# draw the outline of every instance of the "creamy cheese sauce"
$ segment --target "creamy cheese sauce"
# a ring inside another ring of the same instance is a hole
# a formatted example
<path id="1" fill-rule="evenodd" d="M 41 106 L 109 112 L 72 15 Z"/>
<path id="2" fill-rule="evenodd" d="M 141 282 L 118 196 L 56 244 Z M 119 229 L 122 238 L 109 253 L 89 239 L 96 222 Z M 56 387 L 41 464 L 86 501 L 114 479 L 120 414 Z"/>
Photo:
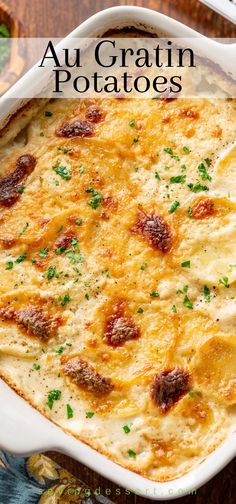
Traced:
<path id="1" fill-rule="evenodd" d="M 235 422 L 236 382 L 236 249 L 235 148 L 227 149 L 236 139 L 236 103 L 232 100 L 93 100 L 64 100 L 60 99 L 18 115 L 1 141 L 0 154 L 2 177 L 12 174 L 21 155 L 30 155 L 36 159 L 36 167 L 17 187 L 19 195 L 12 206 L 0 205 L 0 293 L 0 375 L 33 405 L 56 424 L 117 462 L 151 479 L 165 481 L 179 476 L 201 461 L 227 437 Z M 189 385 L 168 410 L 153 400 L 150 389 L 156 374 L 178 368 L 189 374 Z M 64 371 L 65 363 L 75 357 L 81 359 L 114 385 L 109 393 L 101 395 L 74 381 Z M 118 323 L 128 325 L 133 336 L 112 347 L 106 332 L 113 322 L 114 309 L 123 311 Z M 160 217 L 171 241 L 156 247 L 147 224 L 140 223 L 142 219 L 152 220 L 153 215 Z M 92 135 L 67 137 L 59 135 L 64 122 L 71 124 L 76 120 L 85 121 L 92 130 Z M 39 334 L 35 319 L 43 314 L 53 326 L 53 334 Z M 102 112 L 99 121 L 87 113 L 95 108 Z M 29 321 L 29 308 L 37 311 Z M 69 244 L 63 241 L 63 235 L 69 236 Z"/>

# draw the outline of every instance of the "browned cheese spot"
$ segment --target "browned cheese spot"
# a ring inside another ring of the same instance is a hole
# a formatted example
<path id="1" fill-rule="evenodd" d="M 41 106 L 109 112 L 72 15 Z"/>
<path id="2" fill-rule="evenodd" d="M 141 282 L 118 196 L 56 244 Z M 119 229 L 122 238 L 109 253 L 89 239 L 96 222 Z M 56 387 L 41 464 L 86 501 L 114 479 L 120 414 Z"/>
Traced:
<path id="1" fill-rule="evenodd" d="M 70 138 L 77 137 L 89 137 L 93 135 L 94 131 L 94 126 L 90 122 L 83 120 L 78 119 L 74 121 L 70 123 L 71 122 L 64 122 L 59 129 L 56 130 L 56 135 L 60 137 Z"/>
<path id="2" fill-rule="evenodd" d="M 203 199 L 199 199 L 193 204 L 192 211 L 192 218 L 197 219 L 203 219 L 209 216 L 214 214 L 214 205 L 213 201 L 209 198 L 201 198 Z"/>
<path id="3" fill-rule="evenodd" d="M 199 112 L 193 109 L 189 108 L 183 108 L 185 109 L 181 109 L 178 111 L 178 115 L 183 118 L 187 118 L 197 120 L 195 119 L 199 119 Z"/>
<path id="4" fill-rule="evenodd" d="M 43 341 L 47 341 L 50 337 L 55 337 L 57 333 L 57 329 L 60 323 L 60 317 L 53 317 L 49 315 L 39 307 L 35 306 L 30 306 L 23 310 L 17 311 L 11 308 L 0 308 L 0 319 L 7 321 L 12 321 L 21 327 L 30 335 L 38 338 Z"/>
<path id="5" fill-rule="evenodd" d="M 138 218 L 132 230 L 145 238 L 153 248 L 165 253 L 169 252 L 172 246 L 172 235 L 169 226 L 166 222 L 162 217 L 155 214 L 147 214 L 143 211 L 140 211 Z"/>
<path id="6" fill-rule="evenodd" d="M 87 120 L 92 123 L 97 123 L 101 122 L 104 118 L 104 114 L 103 110 L 97 107 L 89 107 L 87 110 L 85 115 L 86 119 Z"/>
<path id="7" fill-rule="evenodd" d="M 153 380 L 151 384 L 151 397 L 153 401 L 161 410 L 164 413 L 168 412 L 168 410 L 178 402 L 181 397 L 187 393 L 190 389 L 190 376 L 188 372 L 180 368 L 173 368 L 175 369 L 165 370 L 157 373 Z"/>
<path id="8" fill-rule="evenodd" d="M 17 159 L 16 163 L 16 167 L 14 171 L 0 180 L 0 204 L 7 207 L 11 206 L 19 199 L 20 195 L 19 188 L 20 186 L 30 174 L 34 169 L 36 165 L 36 160 L 33 155 L 28 154 L 24 154 Z"/>
<path id="9" fill-rule="evenodd" d="M 167 103 L 172 102 L 178 98 L 170 97 L 169 98 L 168 93 L 164 93 L 164 94 L 161 99 L 161 101 L 163 101 Z"/>
<path id="10" fill-rule="evenodd" d="M 106 377 L 97 372 L 93 366 L 78 357 L 73 357 L 75 358 L 70 359 L 64 364 L 63 369 L 64 374 L 69 377 L 74 384 L 98 396 L 110 393 L 114 388 L 114 386 L 111 379 Z"/>
<path id="11" fill-rule="evenodd" d="M 13 247 L 16 243 L 17 240 L 14 238 L 10 238 L 11 237 L 7 238 L 2 238 L 0 241 L 4 249 L 9 249 Z"/>
<path id="12" fill-rule="evenodd" d="M 125 315 L 124 307 L 124 303 L 121 302 L 116 305 L 115 306 L 112 314 L 107 317 L 105 328 L 105 342 L 110 345 L 115 347 L 124 344 L 126 341 L 136 339 L 140 337 L 140 328 L 136 326 L 130 317 Z"/>

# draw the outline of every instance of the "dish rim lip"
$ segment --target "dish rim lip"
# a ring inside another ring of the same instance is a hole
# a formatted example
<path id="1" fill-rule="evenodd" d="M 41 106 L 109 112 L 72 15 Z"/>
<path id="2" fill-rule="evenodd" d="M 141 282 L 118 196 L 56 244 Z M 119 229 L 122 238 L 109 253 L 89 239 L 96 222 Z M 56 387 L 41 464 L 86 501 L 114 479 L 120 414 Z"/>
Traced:
<path id="1" fill-rule="evenodd" d="M 230 435 L 212 452 L 203 460 L 183 475 L 175 479 L 163 482 L 151 480 L 121 466 L 68 433 L 48 419 L 35 408 L 31 407 L 27 401 L 21 398 L 5 381 L 1 379 L 0 388 L 3 392 L 1 400 L 6 401 L 12 392 L 17 397 L 8 401 L 16 404 L 17 398 L 23 403 L 22 408 L 31 408 L 30 417 L 37 416 L 37 420 L 42 426 L 36 448 L 29 445 L 26 437 L 25 440 L 26 449 L 22 451 L 27 454 L 42 450 L 41 446 L 46 450 L 52 449 L 52 442 L 48 436 L 48 432 L 53 430 L 53 447 L 60 451 L 72 456 L 92 469 L 122 487 L 128 488 L 135 493 L 139 489 L 139 496 L 156 500 L 170 500 L 187 495 L 207 482 L 229 463 L 235 456 L 234 440 L 236 442 L 236 433 L 234 432 Z M 176 20 L 156 11 L 142 7 L 130 6 L 117 6 L 100 11 L 87 19 L 70 33 L 64 40 L 68 37 L 85 37 L 87 33 L 103 34 L 109 29 L 122 28 L 130 26 L 137 28 L 141 26 L 147 30 L 160 31 L 158 26 L 162 25 L 163 32 L 172 31 L 175 36 L 193 36 L 204 37 L 207 43 L 212 44 L 211 40 Z M 11 104 L 11 89 L 0 99 L 0 103 Z M 11 443 L 7 446 L 7 441 L 2 440 L 2 429 L 0 435 L 0 445 L 4 446 L 5 450 L 12 452 Z M 14 440 L 16 448 L 12 451 L 18 454 L 22 453 L 21 442 L 17 449 L 18 430 Z M 146 488 L 159 489 L 161 495 L 147 495 Z M 27 74 L 18 81 L 20 85 L 24 83 L 25 78 L 32 77 L 34 70 L 34 66 Z M 10 418 L 10 412 L 5 411 L 5 420 Z M 184 491 L 179 494 L 174 492 L 180 488 Z M 14 99 L 14 106 L 21 101 Z M 170 486 L 173 493 L 169 494 Z M 109 23 L 112 18 L 113 26 Z M 122 17 L 128 19 L 122 21 Z M 92 462 L 90 459 L 92 454 Z"/>
<path id="2" fill-rule="evenodd" d="M 212 0 L 198 0 L 214 12 L 223 17 L 229 21 L 234 24 L 236 24 L 236 11 L 233 12 L 233 10 L 234 4 L 222 6 L 221 7 L 218 1 L 216 5 L 213 4 Z"/>

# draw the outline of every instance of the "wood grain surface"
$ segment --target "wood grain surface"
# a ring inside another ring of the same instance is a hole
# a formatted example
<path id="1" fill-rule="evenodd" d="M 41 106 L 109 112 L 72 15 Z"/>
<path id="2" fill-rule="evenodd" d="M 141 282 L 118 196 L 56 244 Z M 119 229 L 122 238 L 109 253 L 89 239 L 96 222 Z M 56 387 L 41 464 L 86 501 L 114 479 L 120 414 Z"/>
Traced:
<path id="1" fill-rule="evenodd" d="M 114 5 L 135 5 L 147 7 L 164 13 L 182 22 L 208 36 L 215 37 L 236 37 L 236 26 L 215 13 L 196 0 L 131 0 L 127 1 L 109 0 L 4 0 L 22 22 L 27 36 L 47 36 L 62 37 L 66 35 L 91 15 L 99 11 Z M 229 464 L 223 471 L 200 489 L 193 495 L 171 501 L 177 504 L 233 504 L 236 500 L 235 483 L 236 461 Z M 125 491 L 120 489 L 121 494 L 117 495 L 117 486 L 70 458 L 54 452 L 50 452 L 47 454 L 94 489 L 100 488 L 101 492 L 117 504 L 147 504 L 152 501 L 131 494 L 127 496 Z"/>

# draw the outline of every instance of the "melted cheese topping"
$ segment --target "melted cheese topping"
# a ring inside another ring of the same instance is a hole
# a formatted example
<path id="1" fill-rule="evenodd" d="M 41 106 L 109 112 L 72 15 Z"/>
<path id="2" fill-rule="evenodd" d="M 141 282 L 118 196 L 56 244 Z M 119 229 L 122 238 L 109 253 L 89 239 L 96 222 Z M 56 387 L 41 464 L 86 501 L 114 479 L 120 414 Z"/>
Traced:
<path id="1" fill-rule="evenodd" d="M 78 101 L 61 99 L 41 106 L 27 126 L 27 114 L 19 115 L 8 129 L 6 146 L 3 135 L 0 154 L 2 173 L 6 175 L 14 171 L 18 157 L 29 153 L 37 159 L 36 167 L 24 182 L 18 199 L 12 207 L 0 206 L 0 257 L 1 293 L 0 310 L 11 309 L 14 314 L 31 306 L 40 307 L 47 316 L 60 318 L 57 334 L 45 340 L 29 333 L 16 317 L 0 318 L 0 356 L 1 376 L 39 410 L 59 426 L 103 453 L 118 463 L 154 480 L 169 480 L 179 476 L 201 461 L 229 434 L 235 420 L 233 407 L 236 401 L 236 284 L 236 203 L 233 191 L 235 175 L 235 147 L 222 158 L 222 152 L 236 139 L 236 101 L 218 100 L 128 100 Z M 156 374 L 177 367 L 189 372 L 191 387 L 165 414 L 151 398 L 150 385 Z M 78 357 L 89 364 L 101 375 L 111 379 L 114 387 L 108 395 L 97 395 L 76 384 L 63 373 L 63 364 L 73 357 Z M 172 248 L 167 252 L 157 250 L 142 234 L 134 231 L 140 209 L 147 214 L 161 216 L 167 224 L 172 236 Z M 112 347 L 104 337 L 107 320 L 117 303 L 125 303 L 126 316 L 139 331 L 139 336 Z M 89 137 L 58 137 L 55 132 L 65 121 L 84 120 L 87 109 L 92 106 L 100 107 L 103 119 L 94 124 L 94 134 Z M 194 208 L 206 198 L 210 198 L 213 211 L 205 215 L 194 215 Z M 62 233 L 71 233 L 71 247 L 59 246 Z M 47 397 L 51 390 L 59 391 L 50 404 Z"/>

